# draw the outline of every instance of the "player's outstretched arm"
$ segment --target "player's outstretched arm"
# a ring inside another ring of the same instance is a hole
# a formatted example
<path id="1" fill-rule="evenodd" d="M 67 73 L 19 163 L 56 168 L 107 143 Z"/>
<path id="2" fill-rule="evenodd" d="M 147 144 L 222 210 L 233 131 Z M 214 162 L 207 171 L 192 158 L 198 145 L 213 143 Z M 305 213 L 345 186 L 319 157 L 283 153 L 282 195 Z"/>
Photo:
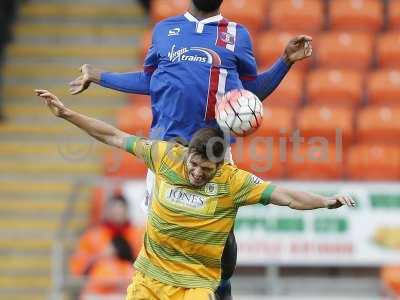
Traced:
<path id="1" fill-rule="evenodd" d="M 343 205 L 354 207 L 356 203 L 351 196 L 343 195 L 339 195 L 331 197 L 326 197 L 319 195 L 311 193 L 293 190 L 281 187 L 276 187 L 272 194 L 271 193 L 270 203 L 281 206 L 287 206 L 293 209 L 300 210 L 307 210 L 320 208 L 324 208 L 333 209 L 341 207 Z"/>
<path id="2" fill-rule="evenodd" d="M 151 73 L 139 72 L 117 73 L 112 73 L 94 67 L 88 64 L 84 64 L 80 69 L 81 75 L 71 82 L 70 83 L 70 93 L 74 95 L 82 92 L 88 88 L 92 82 L 104 87 L 123 92 L 148 95 L 150 85 Z"/>
<path id="3" fill-rule="evenodd" d="M 53 94 L 46 90 L 35 90 L 36 95 L 42 98 L 52 113 L 56 116 L 64 119 L 68 121 L 81 129 L 93 137 L 101 142 L 115 147 L 124 149 L 125 141 L 130 135 L 126 133 L 121 131 L 114 127 L 104 122 L 78 113 L 68 108 Z"/>

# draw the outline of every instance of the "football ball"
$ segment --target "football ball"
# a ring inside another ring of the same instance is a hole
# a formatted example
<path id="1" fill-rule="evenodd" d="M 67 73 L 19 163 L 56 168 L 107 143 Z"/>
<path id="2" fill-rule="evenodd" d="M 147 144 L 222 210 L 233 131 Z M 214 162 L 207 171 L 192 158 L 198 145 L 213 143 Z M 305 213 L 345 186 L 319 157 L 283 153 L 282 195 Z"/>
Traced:
<path id="1" fill-rule="evenodd" d="M 237 136 L 246 136 L 254 132 L 261 124 L 263 116 L 263 107 L 261 102 L 258 97 L 248 90 L 240 89 L 236 89 L 230 91 L 225 94 L 215 107 L 215 114 L 217 122 L 222 130 L 230 132 Z"/>

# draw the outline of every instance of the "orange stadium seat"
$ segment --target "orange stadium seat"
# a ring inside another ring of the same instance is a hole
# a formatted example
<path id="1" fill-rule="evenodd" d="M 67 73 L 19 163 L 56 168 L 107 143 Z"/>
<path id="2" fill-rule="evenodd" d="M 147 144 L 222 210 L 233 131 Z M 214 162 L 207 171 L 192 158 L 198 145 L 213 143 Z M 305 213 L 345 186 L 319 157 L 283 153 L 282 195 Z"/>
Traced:
<path id="1" fill-rule="evenodd" d="M 163 19 L 173 16 L 185 13 L 188 9 L 189 8 L 190 0 L 168 0 L 170 1 L 162 0 L 154 0 L 151 5 L 151 9 L 150 13 L 151 19 L 154 23 L 161 21 Z"/>
<path id="2" fill-rule="evenodd" d="M 132 134 L 143 136 L 147 136 L 151 125 L 152 118 L 151 103 L 149 102 L 146 103 L 137 101 L 136 103 L 121 108 L 117 115 L 117 127 L 123 131 Z"/>
<path id="3" fill-rule="evenodd" d="M 387 143 L 400 143 L 400 107 L 382 106 L 369 106 L 359 111 L 356 124 L 357 130 L 357 137 L 359 141 L 375 144 L 376 142 Z"/>
<path id="4" fill-rule="evenodd" d="M 256 32 L 261 29 L 265 22 L 267 11 L 267 1 L 263 0 L 224 0 L 221 8 L 221 12 L 224 17 L 235 22 L 243 24 L 251 32 Z"/>
<path id="5" fill-rule="evenodd" d="M 378 70 L 369 74 L 367 82 L 367 90 L 369 103 L 378 104 L 400 104 L 400 70 Z"/>
<path id="6" fill-rule="evenodd" d="M 317 44 L 318 44 L 317 48 L 315 52 L 318 64 L 320 67 L 349 68 L 366 69 L 370 66 L 373 50 L 373 35 L 365 32 L 342 32 L 335 31 L 331 32 L 327 32 L 319 36 Z"/>
<path id="7" fill-rule="evenodd" d="M 300 180 L 337 180 L 342 178 L 343 174 L 343 154 L 341 148 L 337 148 L 333 145 L 329 145 L 328 147 L 324 147 L 317 143 L 316 144 L 308 145 L 303 144 L 298 148 L 291 148 L 287 154 L 288 161 L 287 170 L 289 178 Z"/>
<path id="8" fill-rule="evenodd" d="M 390 29 L 400 29 L 400 0 L 391 0 L 389 1 L 388 2 L 388 11 L 387 9 L 388 15 L 388 25 Z"/>
<path id="9" fill-rule="evenodd" d="M 241 168 L 252 173 L 257 176 L 264 179 L 273 179 L 285 177 L 285 168 L 283 159 L 280 159 L 279 148 L 279 141 L 272 141 L 253 137 L 249 137 L 248 141 L 241 138 L 232 146 L 232 151 L 233 159 L 236 165 Z"/>
<path id="10" fill-rule="evenodd" d="M 330 69 L 316 69 L 309 73 L 306 82 L 307 100 L 313 103 L 320 103 L 326 105 L 330 105 L 353 106 L 359 104 L 362 98 L 363 92 L 363 75 L 355 70 L 337 69 L 334 68 Z"/>
<path id="11" fill-rule="evenodd" d="M 294 114 L 294 110 L 283 106 L 272 106 L 264 102 L 263 110 L 263 121 L 260 126 L 255 133 L 247 138 L 250 139 L 254 136 L 271 137 L 277 142 L 279 142 L 279 137 L 283 137 L 287 136 L 291 134 L 293 128 Z"/>
<path id="12" fill-rule="evenodd" d="M 330 24 L 330 28 L 338 30 L 356 30 L 377 31 L 383 27 L 383 1 L 379 0 L 329 0 Z"/>
<path id="13" fill-rule="evenodd" d="M 282 55 L 285 48 L 290 39 L 296 36 L 298 33 L 289 32 L 271 31 L 265 31 L 259 35 L 255 43 L 255 54 L 259 69 L 263 70 L 269 67 Z M 296 63 L 292 68 L 292 70 L 299 70 L 303 71 L 308 69 L 311 63 L 311 59 L 305 59 L 301 61 Z"/>
<path id="14" fill-rule="evenodd" d="M 397 146 L 393 146 L 374 144 L 357 144 L 350 148 L 347 155 L 346 172 L 349 178 L 355 180 L 400 180 L 400 148 Z"/>
<path id="15" fill-rule="evenodd" d="M 324 106 L 316 105 L 311 105 L 305 107 L 298 112 L 297 127 L 300 131 L 301 135 L 305 137 L 306 141 L 314 137 L 323 137 L 331 144 L 342 143 L 345 147 L 352 141 L 354 132 L 353 125 L 354 114 L 352 109 L 343 107 Z M 343 142 L 339 142 L 340 139 Z"/>
<path id="16" fill-rule="evenodd" d="M 400 68 L 400 36 L 399 31 L 389 31 L 391 32 L 386 32 L 378 36 L 377 43 L 377 55 L 376 53 L 378 63 L 381 67 L 394 68 Z"/>
<path id="17" fill-rule="evenodd" d="M 145 178 L 147 173 L 147 168 L 143 162 L 143 161 L 137 158 L 133 155 L 127 152 L 120 150 L 112 149 L 105 154 L 103 164 L 103 171 L 106 176 L 115 177 L 141 178 Z"/>
<path id="18" fill-rule="evenodd" d="M 324 20 L 324 16 L 323 1 L 319 0 L 275 0 L 270 3 L 269 17 L 272 28 L 280 30 L 300 30 L 310 32 L 315 32 L 322 29 Z"/>
<path id="19" fill-rule="evenodd" d="M 269 106 L 279 106 L 294 107 L 300 104 L 303 97 L 304 77 L 303 73 L 297 70 L 291 70 L 285 77 L 279 85 L 277 89 L 266 98 L 265 102 Z"/>

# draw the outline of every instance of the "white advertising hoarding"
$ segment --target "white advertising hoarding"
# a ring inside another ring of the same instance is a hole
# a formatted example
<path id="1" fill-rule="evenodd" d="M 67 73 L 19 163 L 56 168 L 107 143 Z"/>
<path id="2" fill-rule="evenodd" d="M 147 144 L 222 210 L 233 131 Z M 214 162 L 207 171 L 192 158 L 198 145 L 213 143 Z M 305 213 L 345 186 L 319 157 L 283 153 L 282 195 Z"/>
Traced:
<path id="1" fill-rule="evenodd" d="M 356 199 L 358 204 L 356 208 L 349 208 L 345 207 L 335 210 L 322 209 L 309 211 L 298 211 L 287 208 L 270 205 L 265 207 L 257 205 L 241 208 L 238 213 L 235 228 L 235 233 L 238 245 L 238 265 L 262 265 L 266 264 L 293 265 L 376 265 L 400 263 L 400 185 L 393 183 L 372 184 L 354 183 L 317 183 L 283 182 L 278 184 L 287 187 L 330 195 L 337 193 L 347 193 L 353 195 Z M 133 181 L 124 184 L 124 191 L 132 203 L 132 214 L 137 223 L 143 223 L 146 217 L 142 206 L 144 195 L 145 181 Z"/>

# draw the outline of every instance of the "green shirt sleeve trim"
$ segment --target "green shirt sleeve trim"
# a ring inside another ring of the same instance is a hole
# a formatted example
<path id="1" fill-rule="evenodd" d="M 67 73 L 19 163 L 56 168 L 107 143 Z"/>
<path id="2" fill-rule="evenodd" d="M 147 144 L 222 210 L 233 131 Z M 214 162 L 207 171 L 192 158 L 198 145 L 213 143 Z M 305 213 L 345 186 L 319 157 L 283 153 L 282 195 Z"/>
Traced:
<path id="1" fill-rule="evenodd" d="M 270 203 L 270 200 L 272 192 L 275 190 L 276 186 L 277 185 L 269 184 L 266 189 L 262 192 L 260 202 L 261 204 L 266 205 Z"/>
<path id="2" fill-rule="evenodd" d="M 135 150 L 136 143 L 140 138 L 136 136 L 130 136 L 126 139 L 125 146 L 125 150 L 130 153 L 135 154 L 134 150 Z"/>

